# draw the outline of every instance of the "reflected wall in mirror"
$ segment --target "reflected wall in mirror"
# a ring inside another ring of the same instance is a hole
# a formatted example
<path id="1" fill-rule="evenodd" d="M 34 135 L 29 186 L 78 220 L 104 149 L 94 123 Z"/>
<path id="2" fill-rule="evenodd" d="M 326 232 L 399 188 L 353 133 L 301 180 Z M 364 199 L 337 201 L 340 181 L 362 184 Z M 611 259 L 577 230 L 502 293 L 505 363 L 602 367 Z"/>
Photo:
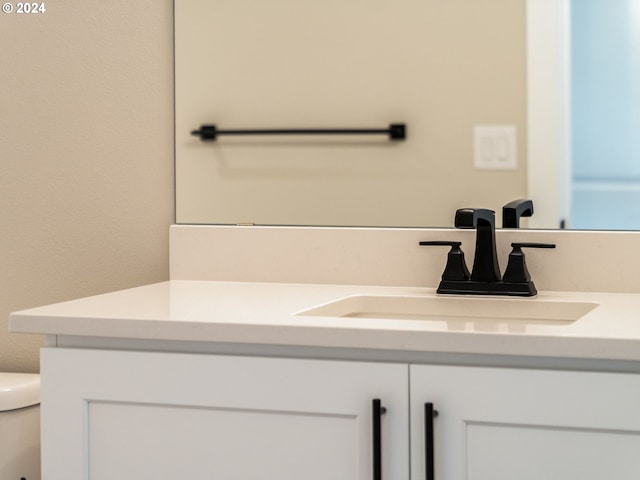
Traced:
<path id="1" fill-rule="evenodd" d="M 570 80 L 571 102 L 570 108 L 571 128 L 572 197 L 571 208 L 571 222 L 576 228 L 640 229 L 640 155 L 640 0 L 573 0 L 571 15 L 571 69 Z"/>
<path id="2" fill-rule="evenodd" d="M 569 0 L 408 0 L 300 2 L 277 0 L 271 2 L 176 0 L 176 214 L 178 223 L 229 224 L 451 227 L 457 207 L 485 207 L 500 211 L 502 205 L 515 198 L 533 198 L 536 209 L 529 227 L 557 228 L 561 220 L 570 220 L 571 206 L 569 84 Z M 391 142 L 383 137 L 222 137 L 214 142 L 203 142 L 189 133 L 205 124 L 216 124 L 220 128 L 382 128 L 392 123 L 407 123 L 407 140 Z M 475 126 L 515 126 L 516 142 L 512 150 L 501 140 L 474 145 Z M 514 157 L 516 168 L 491 170 L 474 168 L 474 157 Z"/>

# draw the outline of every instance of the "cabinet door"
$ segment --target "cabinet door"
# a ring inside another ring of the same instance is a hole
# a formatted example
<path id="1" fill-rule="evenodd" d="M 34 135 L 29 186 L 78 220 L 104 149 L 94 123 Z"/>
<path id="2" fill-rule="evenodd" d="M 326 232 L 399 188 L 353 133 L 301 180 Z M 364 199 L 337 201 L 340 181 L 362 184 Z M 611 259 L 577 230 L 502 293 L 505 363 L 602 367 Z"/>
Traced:
<path id="1" fill-rule="evenodd" d="M 425 402 L 432 402 L 438 413 L 433 422 L 436 480 L 636 480 L 640 478 L 640 376 L 628 374 L 546 371 L 510 369 L 427 366 L 410 366 L 411 400 L 412 480 L 425 480 L 425 440 L 423 427 Z"/>
<path id="2" fill-rule="evenodd" d="M 61 349 L 49 348 L 42 351 L 42 396 L 43 478 L 47 480 L 155 480 L 204 479 L 227 480 L 372 480 L 372 399 L 380 399 L 387 412 L 381 416 L 382 472 L 385 479 L 408 479 L 408 365 L 162 353 Z"/>

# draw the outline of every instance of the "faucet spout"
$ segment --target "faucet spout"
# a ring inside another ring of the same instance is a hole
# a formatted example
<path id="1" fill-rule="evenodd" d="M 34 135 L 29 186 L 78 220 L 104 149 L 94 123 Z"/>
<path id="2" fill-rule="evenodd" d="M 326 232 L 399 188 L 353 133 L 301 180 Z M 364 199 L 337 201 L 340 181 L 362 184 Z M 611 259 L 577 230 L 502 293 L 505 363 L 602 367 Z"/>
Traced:
<path id="1" fill-rule="evenodd" d="M 454 224 L 456 228 L 469 229 L 476 228 L 476 244 L 475 253 L 471 277 L 471 281 L 484 282 L 501 282 L 501 276 L 496 249 L 495 230 L 495 211 L 487 209 L 477 209 L 465 208 L 456 211 L 455 220 Z"/>
<path id="2" fill-rule="evenodd" d="M 533 214 L 533 202 L 529 199 L 519 199 L 510 202 L 503 206 L 502 212 L 503 220 L 503 228 L 519 228 L 520 217 L 531 217 Z"/>

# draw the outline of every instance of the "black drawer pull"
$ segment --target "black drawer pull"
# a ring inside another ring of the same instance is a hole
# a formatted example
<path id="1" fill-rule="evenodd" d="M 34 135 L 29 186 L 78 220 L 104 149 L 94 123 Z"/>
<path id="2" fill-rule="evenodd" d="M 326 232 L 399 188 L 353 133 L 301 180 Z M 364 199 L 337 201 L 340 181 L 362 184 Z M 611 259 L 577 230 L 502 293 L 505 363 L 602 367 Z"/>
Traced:
<path id="1" fill-rule="evenodd" d="M 382 451 L 381 428 L 381 416 L 386 412 L 386 408 L 381 405 L 381 399 L 372 399 L 372 469 L 373 471 L 372 480 L 382 480 Z"/>
<path id="2" fill-rule="evenodd" d="M 438 416 L 438 411 L 434 409 L 433 403 L 425 403 L 425 480 L 435 480 L 434 444 L 434 418 Z"/>

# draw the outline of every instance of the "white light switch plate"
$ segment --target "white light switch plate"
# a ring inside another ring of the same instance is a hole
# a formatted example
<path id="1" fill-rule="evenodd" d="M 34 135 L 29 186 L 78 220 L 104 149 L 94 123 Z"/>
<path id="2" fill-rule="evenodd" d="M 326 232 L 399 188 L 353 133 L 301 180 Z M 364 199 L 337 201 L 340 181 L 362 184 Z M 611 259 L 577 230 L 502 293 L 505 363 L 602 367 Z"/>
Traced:
<path id="1" fill-rule="evenodd" d="M 516 141 L 516 127 L 508 125 L 479 125 L 473 127 L 474 151 L 474 166 L 477 169 L 494 170 L 515 170 L 517 166 Z"/>

